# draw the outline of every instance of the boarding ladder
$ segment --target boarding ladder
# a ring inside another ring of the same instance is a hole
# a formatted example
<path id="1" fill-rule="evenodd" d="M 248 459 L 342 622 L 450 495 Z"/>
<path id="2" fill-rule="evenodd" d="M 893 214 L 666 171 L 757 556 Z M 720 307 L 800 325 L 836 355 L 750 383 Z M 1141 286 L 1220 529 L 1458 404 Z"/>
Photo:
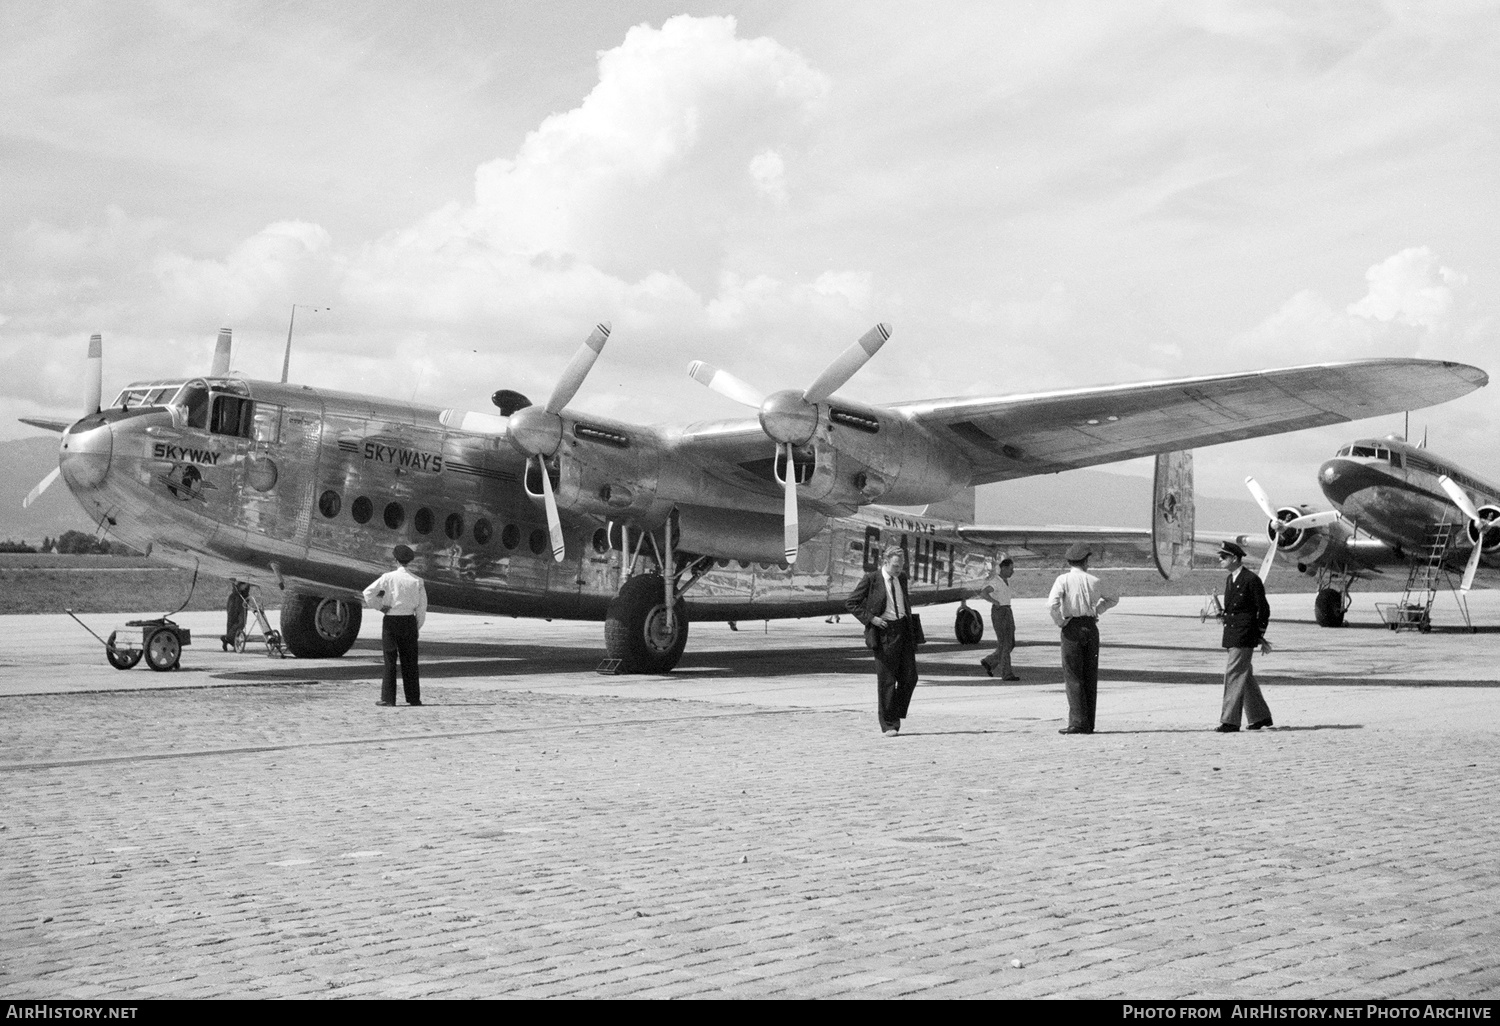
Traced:
<path id="1" fill-rule="evenodd" d="M 1465 596 L 1454 587 L 1451 574 L 1445 565 L 1445 559 L 1452 544 L 1455 529 L 1460 526 L 1448 521 L 1445 514 L 1444 521 L 1431 525 L 1424 538 L 1422 548 L 1413 552 L 1405 588 L 1399 602 L 1381 609 L 1382 615 L 1392 630 L 1413 628 L 1425 633 L 1431 629 L 1431 610 L 1441 583 L 1445 580 L 1453 593 L 1466 626 L 1473 631 Z"/>

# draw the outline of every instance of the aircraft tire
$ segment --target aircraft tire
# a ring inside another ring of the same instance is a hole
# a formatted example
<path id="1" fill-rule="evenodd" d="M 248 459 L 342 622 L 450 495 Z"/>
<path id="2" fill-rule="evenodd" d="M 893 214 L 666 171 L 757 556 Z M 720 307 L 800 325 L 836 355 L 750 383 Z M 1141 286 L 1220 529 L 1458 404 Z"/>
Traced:
<path id="1" fill-rule="evenodd" d="M 666 632 L 666 607 L 661 576 L 652 574 L 633 577 L 626 582 L 608 608 L 605 624 L 605 639 L 608 657 L 621 660 L 617 670 L 622 673 L 660 674 L 669 672 L 677 663 L 686 645 L 689 623 L 684 602 L 680 599 L 676 602 L 673 633 Z"/>
<path id="2" fill-rule="evenodd" d="M 337 658 L 348 652 L 358 637 L 362 620 L 362 605 L 353 601 L 303 593 L 290 593 L 280 612 L 280 628 L 285 647 L 294 655 L 301 658 Z"/>
<path id="3" fill-rule="evenodd" d="M 958 610 L 955 619 L 955 636 L 960 643 L 966 645 L 980 644 L 984 635 L 984 624 L 983 617 L 979 611 L 973 608 L 963 607 Z"/>
<path id="4" fill-rule="evenodd" d="M 1318 591 L 1314 603 L 1315 621 L 1320 627 L 1340 627 L 1344 625 L 1345 610 L 1342 593 L 1335 589 L 1325 588 Z"/>

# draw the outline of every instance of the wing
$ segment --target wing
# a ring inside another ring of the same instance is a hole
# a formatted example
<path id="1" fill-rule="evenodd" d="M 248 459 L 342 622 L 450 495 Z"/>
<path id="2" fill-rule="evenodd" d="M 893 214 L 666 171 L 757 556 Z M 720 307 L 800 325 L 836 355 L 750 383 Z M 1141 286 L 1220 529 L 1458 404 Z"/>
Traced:
<path id="1" fill-rule="evenodd" d="M 956 446 L 974 468 L 973 485 L 1114 462 L 1171 450 L 1204 446 L 1344 422 L 1437 404 L 1461 396 L 1487 383 L 1489 377 L 1480 369 L 1459 363 L 1407 359 L 1384 359 L 996 398 L 952 398 L 897 405 L 891 408 Z"/>
<path id="2" fill-rule="evenodd" d="M 1093 548 L 1094 565 L 1101 567 L 1155 567 L 1153 538 L 1151 529 L 1112 528 L 1087 526 L 1016 526 L 960 525 L 955 530 L 966 541 L 1003 548 L 1021 566 L 1036 562 L 1051 566 L 1061 565 L 1065 551 L 1074 543 L 1087 540 Z M 1195 556 L 1207 561 L 1204 565 L 1212 565 L 1212 555 L 1217 549 L 1218 542 L 1195 538 Z"/>

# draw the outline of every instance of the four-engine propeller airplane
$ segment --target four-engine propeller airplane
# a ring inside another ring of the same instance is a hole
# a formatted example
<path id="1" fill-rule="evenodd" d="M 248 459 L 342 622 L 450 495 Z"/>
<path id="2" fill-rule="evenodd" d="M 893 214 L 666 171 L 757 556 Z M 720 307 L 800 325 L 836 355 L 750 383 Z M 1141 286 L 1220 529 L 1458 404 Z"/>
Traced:
<path id="1" fill-rule="evenodd" d="M 962 397 L 876 406 L 836 395 L 891 335 L 881 324 L 850 346 L 809 387 L 763 394 L 721 370 L 695 362 L 692 378 L 759 410 L 756 418 L 665 427 L 627 423 L 567 409 L 610 335 L 603 323 L 589 335 L 542 406 L 506 389 L 494 394 L 498 416 L 230 375 L 227 331 L 207 377 L 134 383 L 101 409 L 101 341 L 91 339 L 83 418 L 73 423 L 26 420 L 63 434 L 58 473 L 103 531 L 172 564 L 288 589 L 280 624 L 289 649 L 301 656 L 341 656 L 359 634 L 361 589 L 385 567 L 394 543 L 411 545 L 435 609 L 604 621 L 607 652 L 622 672 L 668 672 L 683 652 L 689 622 L 824 615 L 841 610 L 844 597 L 886 545 L 907 549 L 916 605 L 974 597 L 991 568 L 996 547 L 1047 537 L 1035 529 L 1012 534 L 941 519 L 942 504 L 978 485 L 1158 454 L 1154 552 L 1160 569 L 1190 564 L 1193 545 L 1190 464 L 1180 450 L 1382 415 L 1448 401 L 1487 383 L 1485 372 L 1464 364 L 1412 359 L 1371 360 L 1000 397 Z M 957 630 L 983 628 L 976 611 L 961 607 Z M 925 506 L 932 516 L 891 508 Z"/>
<path id="2" fill-rule="evenodd" d="M 1389 568 L 1408 570 L 1408 590 L 1425 591 L 1428 597 L 1414 624 L 1426 629 L 1433 585 L 1439 574 L 1462 574 L 1458 591 L 1462 613 L 1469 617 L 1462 596 L 1470 590 L 1479 572 L 1500 569 L 1500 489 L 1433 452 L 1394 435 L 1382 439 L 1362 438 L 1340 448 L 1318 471 L 1318 481 L 1333 510 L 1313 511 L 1306 507 L 1276 507 L 1253 477 L 1245 481 L 1268 520 L 1265 536 L 1259 542 L 1267 547 L 1259 572 L 1264 581 L 1278 553 L 1320 583 L 1315 603 L 1315 621 L 1322 626 L 1341 626 L 1350 603 L 1349 590 L 1355 580 L 1373 578 Z"/>

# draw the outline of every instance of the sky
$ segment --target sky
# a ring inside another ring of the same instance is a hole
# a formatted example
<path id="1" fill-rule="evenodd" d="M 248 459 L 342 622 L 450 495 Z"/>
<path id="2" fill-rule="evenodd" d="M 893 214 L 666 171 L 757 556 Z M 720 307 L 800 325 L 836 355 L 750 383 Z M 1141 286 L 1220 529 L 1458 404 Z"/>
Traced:
<path id="1" fill-rule="evenodd" d="M 235 330 L 235 371 L 278 380 L 292 306 L 298 304 L 291 380 L 491 413 L 490 393 L 514 388 L 541 402 L 595 322 L 610 321 L 614 334 L 572 408 L 641 423 L 677 423 L 750 414 L 686 377 L 688 362 L 703 358 L 767 390 L 804 386 L 871 324 L 890 322 L 893 339 L 840 393 L 870 402 L 1016 393 L 1372 357 L 1446 358 L 1500 371 L 1500 2 L 1361 2 L 769 2 L 254 2 L 7 0 L 0 12 L 0 441 L 37 434 L 15 418 L 76 416 L 88 335 L 104 334 L 106 397 L 133 380 L 207 373 L 218 327 Z M 1403 431 L 1401 416 L 1198 451 L 1198 490 L 1238 498 L 1250 473 L 1280 502 L 1319 502 L 1316 466 L 1352 437 Z M 1411 435 L 1495 482 L 1500 385 L 1411 416 Z"/>

